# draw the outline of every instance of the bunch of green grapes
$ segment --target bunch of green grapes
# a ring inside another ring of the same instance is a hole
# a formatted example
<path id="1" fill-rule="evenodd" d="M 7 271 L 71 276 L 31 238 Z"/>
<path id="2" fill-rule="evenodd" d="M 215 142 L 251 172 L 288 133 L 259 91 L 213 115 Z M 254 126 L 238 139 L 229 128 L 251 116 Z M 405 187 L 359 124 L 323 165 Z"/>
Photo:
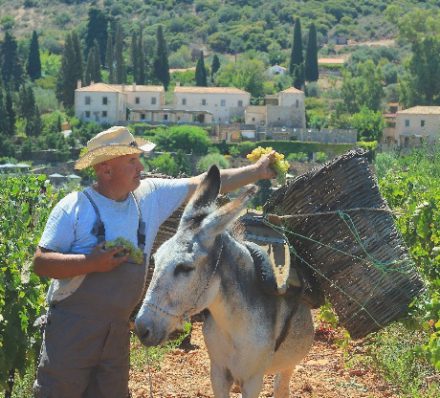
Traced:
<path id="1" fill-rule="evenodd" d="M 277 173 L 277 180 L 281 183 L 285 182 L 286 175 L 289 168 L 289 163 L 284 158 L 284 154 L 279 153 L 275 151 L 275 161 L 271 165 Z M 247 155 L 247 159 L 253 162 L 257 162 L 260 157 L 273 151 L 273 147 L 268 147 L 264 148 L 260 146 L 255 148 L 251 153 Z"/>
<path id="2" fill-rule="evenodd" d="M 142 264 L 143 262 L 143 254 L 141 250 L 133 245 L 130 241 L 121 237 L 118 237 L 118 238 L 112 241 L 107 241 L 105 244 L 105 248 L 107 249 L 115 247 L 123 247 L 125 253 L 128 254 L 131 260 L 138 264 Z"/>

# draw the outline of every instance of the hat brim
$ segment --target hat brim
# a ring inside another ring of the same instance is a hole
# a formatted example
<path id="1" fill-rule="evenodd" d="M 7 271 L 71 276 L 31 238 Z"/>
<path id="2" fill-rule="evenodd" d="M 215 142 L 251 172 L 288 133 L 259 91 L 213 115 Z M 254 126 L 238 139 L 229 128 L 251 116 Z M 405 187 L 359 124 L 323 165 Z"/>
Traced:
<path id="1" fill-rule="evenodd" d="M 81 170 L 105 161 L 113 159 L 121 156 L 133 154 L 150 153 L 156 145 L 153 143 L 141 138 L 137 138 L 135 139 L 137 146 L 121 145 L 108 145 L 91 150 L 87 152 L 76 161 L 74 169 Z"/>

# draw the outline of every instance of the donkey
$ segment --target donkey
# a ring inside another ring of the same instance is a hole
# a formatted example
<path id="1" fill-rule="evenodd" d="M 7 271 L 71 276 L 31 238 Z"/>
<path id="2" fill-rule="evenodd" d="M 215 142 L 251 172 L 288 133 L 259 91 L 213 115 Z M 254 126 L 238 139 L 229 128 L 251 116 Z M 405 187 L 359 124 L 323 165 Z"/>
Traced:
<path id="1" fill-rule="evenodd" d="M 147 346 L 154 346 L 165 342 L 170 334 L 187 318 L 206 309 L 208 313 L 203 326 L 203 332 L 211 364 L 211 381 L 215 398 L 227 398 L 234 382 L 239 385 L 243 398 L 257 398 L 262 388 L 264 373 L 275 374 L 274 393 L 275 398 L 287 398 L 289 394 L 289 381 L 294 368 L 306 355 L 313 343 L 314 331 L 310 308 L 296 297 L 270 295 L 262 291 L 254 266 L 255 257 L 248 248 L 249 243 L 237 241 L 227 229 L 237 218 L 256 191 L 256 187 L 252 187 L 236 199 L 217 209 L 214 203 L 220 191 L 220 172 L 216 166 L 212 166 L 186 207 L 175 235 L 163 244 L 154 255 L 155 268 L 151 282 L 135 321 L 135 330 L 142 343 Z M 253 249 L 263 261 L 269 261 L 266 253 L 256 245 Z"/>

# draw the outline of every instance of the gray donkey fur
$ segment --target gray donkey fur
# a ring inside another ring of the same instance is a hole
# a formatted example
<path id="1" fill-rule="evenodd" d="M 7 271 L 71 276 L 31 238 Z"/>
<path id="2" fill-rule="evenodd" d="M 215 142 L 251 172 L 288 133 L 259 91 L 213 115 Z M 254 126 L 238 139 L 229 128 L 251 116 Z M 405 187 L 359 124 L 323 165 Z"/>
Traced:
<path id="1" fill-rule="evenodd" d="M 220 172 L 214 165 L 206 175 L 184 212 L 176 234 L 159 248 L 155 255 L 155 271 L 144 301 L 135 321 L 136 332 L 143 344 L 153 346 L 165 342 L 172 331 L 179 327 L 184 319 L 205 309 L 210 311 L 204 323 L 203 331 L 211 363 L 211 380 L 215 398 L 227 398 L 233 383 L 239 384 L 244 398 L 257 398 L 262 388 L 263 375 L 267 373 L 276 374 L 274 389 L 274 398 L 287 398 L 289 394 L 289 381 L 294 368 L 308 352 L 313 342 L 314 331 L 310 309 L 295 297 L 269 295 L 263 292 L 256 274 L 252 256 L 246 246 L 231 235 L 227 229 L 238 217 L 256 190 L 254 186 L 237 199 L 217 209 L 214 204 L 220 189 Z M 268 262 L 266 253 L 262 250 L 261 257 Z"/>

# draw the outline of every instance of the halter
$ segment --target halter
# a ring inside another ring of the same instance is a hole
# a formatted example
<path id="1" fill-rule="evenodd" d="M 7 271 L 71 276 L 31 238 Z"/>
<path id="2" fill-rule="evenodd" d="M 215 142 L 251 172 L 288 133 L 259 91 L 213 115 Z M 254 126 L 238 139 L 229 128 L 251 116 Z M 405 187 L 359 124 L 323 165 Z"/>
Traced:
<path id="1" fill-rule="evenodd" d="M 190 316 L 194 315 L 198 305 L 198 303 L 203 294 L 209 289 L 212 280 L 217 271 L 220 261 L 223 249 L 224 244 L 221 238 L 221 245 L 217 259 L 215 265 L 211 274 L 209 277 L 207 282 L 204 288 L 200 293 L 196 299 L 193 306 L 182 314 L 180 315 L 176 314 L 164 309 L 156 304 L 148 303 L 144 304 L 157 312 L 159 312 L 169 317 L 175 318 L 182 322 L 189 320 Z"/>

